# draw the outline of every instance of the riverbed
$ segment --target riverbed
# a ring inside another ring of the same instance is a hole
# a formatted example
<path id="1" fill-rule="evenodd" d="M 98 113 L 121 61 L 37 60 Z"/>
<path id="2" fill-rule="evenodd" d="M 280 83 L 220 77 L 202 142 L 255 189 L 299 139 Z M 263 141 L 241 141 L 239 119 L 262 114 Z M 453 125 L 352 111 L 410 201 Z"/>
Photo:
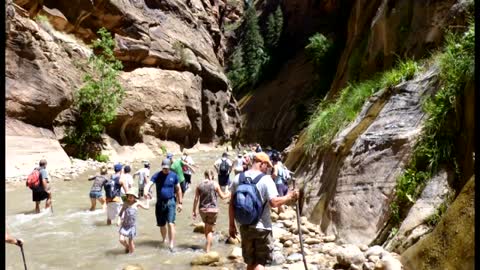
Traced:
<path id="1" fill-rule="evenodd" d="M 205 241 L 203 234 L 193 233 L 192 223 L 201 221 L 199 217 L 194 222 L 191 217 L 195 185 L 202 181 L 204 169 L 213 168 L 213 163 L 222 153 L 218 151 L 192 153 L 192 158 L 200 167 L 192 177 L 192 185 L 185 194 L 183 212 L 177 213 L 176 224 L 176 248 L 172 254 L 167 247 L 160 244 L 161 236 L 155 220 L 155 201 L 151 202 L 149 210 L 139 209 L 137 224 L 136 251 L 132 254 L 125 254 L 124 249 L 118 241 L 118 227 L 114 225 L 106 226 L 106 214 L 97 202 L 97 211 L 88 211 L 90 205 L 89 192 L 92 182 L 86 180 L 88 176 L 97 173 L 95 169 L 85 171 L 69 181 L 56 180 L 51 182 L 53 193 L 53 211 L 44 211 L 45 201 L 41 203 L 42 213 L 34 214 L 35 203 L 31 200 L 31 191 L 24 184 L 6 183 L 6 229 L 12 235 L 25 241 L 24 248 L 26 262 L 29 270 L 44 269 L 87 269 L 91 270 L 110 269 L 121 269 L 129 264 L 139 264 L 145 269 L 191 269 L 190 262 L 197 255 L 202 254 Z M 233 247 L 225 243 L 219 231 L 228 232 L 228 218 L 227 203 L 219 199 L 220 211 L 212 250 L 219 252 L 224 258 Z M 13 245 L 6 245 L 6 269 L 24 269 L 20 249 Z M 151 175 L 160 169 L 161 157 L 151 161 Z M 141 163 L 134 163 L 132 173 L 141 167 Z M 213 269 L 210 267 L 199 267 L 198 269 Z M 179 154 L 173 158 L 180 158 Z"/>

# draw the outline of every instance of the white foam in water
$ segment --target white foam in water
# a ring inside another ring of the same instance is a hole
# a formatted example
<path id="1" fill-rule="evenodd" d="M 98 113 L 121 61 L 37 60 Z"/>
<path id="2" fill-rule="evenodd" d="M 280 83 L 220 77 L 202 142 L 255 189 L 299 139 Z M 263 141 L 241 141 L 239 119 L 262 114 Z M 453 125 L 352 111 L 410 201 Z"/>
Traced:
<path id="1" fill-rule="evenodd" d="M 13 225 L 18 225 L 30 222 L 38 218 L 40 218 L 46 216 L 47 214 L 51 214 L 51 212 L 49 208 L 48 210 L 43 209 L 40 213 L 36 214 L 22 214 L 14 215 L 13 217 L 13 221 L 10 223 Z"/>
<path id="2" fill-rule="evenodd" d="M 73 232 L 64 232 L 61 231 L 57 232 L 48 232 L 40 233 L 36 233 L 35 238 L 40 238 L 46 236 L 52 235 L 57 236 L 61 236 L 63 237 L 73 235 Z"/>
<path id="3" fill-rule="evenodd" d="M 91 211 L 87 210 L 74 212 L 66 215 L 65 218 L 81 217 L 88 216 L 92 216 L 102 214 L 106 212 L 102 209 L 96 209 L 98 210 Z"/>

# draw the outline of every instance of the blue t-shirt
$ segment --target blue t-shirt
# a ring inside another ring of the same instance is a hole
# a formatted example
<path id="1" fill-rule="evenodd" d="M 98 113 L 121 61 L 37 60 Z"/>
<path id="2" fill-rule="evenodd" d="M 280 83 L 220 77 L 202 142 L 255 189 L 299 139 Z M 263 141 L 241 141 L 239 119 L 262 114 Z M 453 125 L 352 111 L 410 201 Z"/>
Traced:
<path id="1" fill-rule="evenodd" d="M 157 201 L 158 200 L 167 200 L 173 198 L 175 194 L 175 186 L 179 183 L 177 175 L 173 172 L 170 171 L 166 176 L 163 172 L 158 172 L 153 175 L 150 181 L 156 184 Z"/>

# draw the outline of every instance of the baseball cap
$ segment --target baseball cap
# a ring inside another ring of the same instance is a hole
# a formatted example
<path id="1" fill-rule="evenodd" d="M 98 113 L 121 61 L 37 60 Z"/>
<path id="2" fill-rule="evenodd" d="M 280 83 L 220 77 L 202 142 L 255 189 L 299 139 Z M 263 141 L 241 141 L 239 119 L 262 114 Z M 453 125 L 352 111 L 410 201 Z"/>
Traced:
<path id="1" fill-rule="evenodd" d="M 261 162 L 266 162 L 270 167 L 274 167 L 273 166 L 268 155 L 264 152 L 259 152 L 255 154 L 254 159 Z"/>
<path id="2" fill-rule="evenodd" d="M 167 156 L 165 156 L 169 159 L 173 157 L 173 154 L 171 153 L 167 153 Z"/>
<path id="3" fill-rule="evenodd" d="M 121 171 L 123 167 L 122 164 L 118 163 L 119 164 L 115 164 L 114 167 L 114 171 L 117 172 Z"/>
<path id="4" fill-rule="evenodd" d="M 162 162 L 162 170 L 163 168 L 167 168 L 169 169 L 171 165 L 171 161 L 167 158 L 168 159 L 164 159 Z"/>

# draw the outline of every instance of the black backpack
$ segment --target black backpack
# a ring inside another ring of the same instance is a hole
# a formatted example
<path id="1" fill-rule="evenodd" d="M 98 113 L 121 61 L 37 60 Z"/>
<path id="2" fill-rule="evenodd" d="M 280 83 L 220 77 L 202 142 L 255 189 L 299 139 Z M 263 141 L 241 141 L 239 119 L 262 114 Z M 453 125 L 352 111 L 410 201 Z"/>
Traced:
<path id="1" fill-rule="evenodd" d="M 224 161 L 223 159 L 219 167 L 219 174 L 223 176 L 229 175 L 228 174 L 230 167 L 228 164 L 227 160 L 225 159 Z"/>
<path id="2" fill-rule="evenodd" d="M 120 195 L 117 189 L 116 188 L 116 184 L 118 184 L 120 176 L 112 176 L 111 178 L 106 181 L 104 185 L 105 193 L 106 198 L 107 198 L 111 199 Z"/>

